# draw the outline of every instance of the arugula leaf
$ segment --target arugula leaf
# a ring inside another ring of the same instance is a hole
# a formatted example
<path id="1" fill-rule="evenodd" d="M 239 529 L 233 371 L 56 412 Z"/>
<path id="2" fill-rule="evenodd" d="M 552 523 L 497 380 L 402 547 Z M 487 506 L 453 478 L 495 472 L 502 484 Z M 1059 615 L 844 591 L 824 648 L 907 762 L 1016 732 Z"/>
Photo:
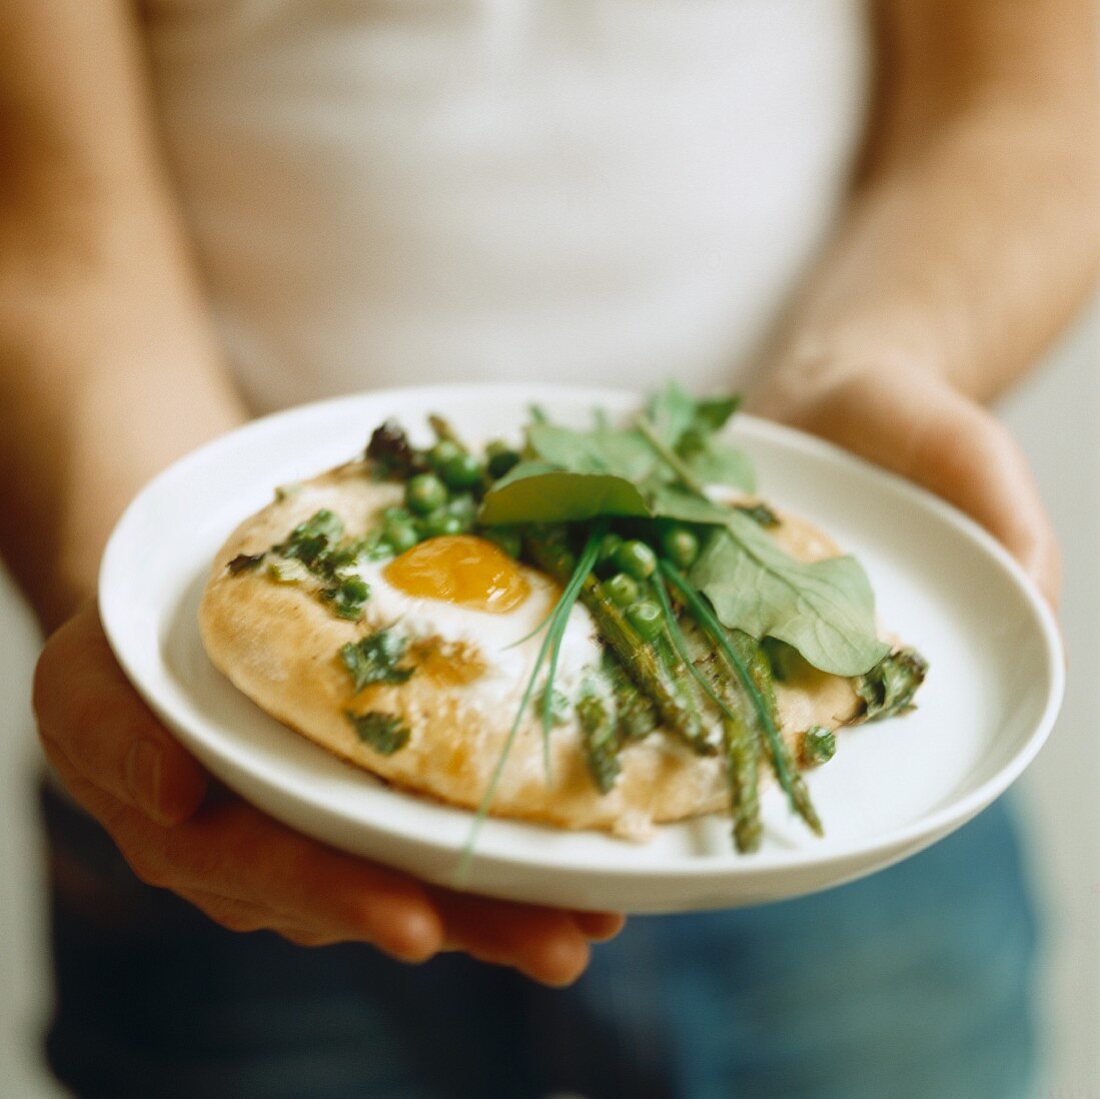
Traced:
<path id="1" fill-rule="evenodd" d="M 694 398 L 675 381 L 669 381 L 663 390 L 653 396 L 648 403 L 646 414 L 660 439 L 671 448 L 675 449 L 683 436 L 696 422 L 698 405 Z"/>
<path id="2" fill-rule="evenodd" d="M 369 685 L 377 683 L 398 684 L 406 682 L 414 672 L 416 668 L 400 665 L 406 650 L 406 640 L 390 630 L 380 630 L 354 643 L 346 643 L 338 652 L 352 678 L 357 692 Z"/>
<path id="3" fill-rule="evenodd" d="M 352 724 L 360 740 L 383 755 L 391 755 L 407 743 L 410 736 L 410 729 L 400 716 L 377 711 L 370 711 L 359 715 L 348 709 L 344 714 Z"/>
<path id="4" fill-rule="evenodd" d="M 750 491 L 755 489 L 755 474 L 751 461 L 741 451 L 715 437 L 736 410 L 740 402 L 736 396 L 697 401 L 675 382 L 670 382 L 663 391 L 651 399 L 647 409 L 647 420 L 657 438 L 682 459 L 693 475 L 703 484 L 724 484 Z"/>
<path id="5" fill-rule="evenodd" d="M 889 651 L 889 646 L 876 638 L 873 595 L 866 574 L 853 556 L 842 556 L 806 564 L 788 555 L 749 517 L 737 511 L 727 514 L 726 529 L 712 534 L 691 572 L 691 582 L 706 594 L 723 626 L 741 630 L 757 638 L 772 636 L 795 647 L 808 662 L 824 672 L 844 676 L 856 676 L 870 671 Z"/>
<path id="6" fill-rule="evenodd" d="M 751 491 L 755 479 L 750 461 L 740 451 L 713 437 L 738 405 L 734 398 L 697 402 L 674 382 L 648 404 L 646 425 L 657 445 L 636 425 L 615 430 L 599 420 L 592 430 L 573 430 L 541 420 L 527 427 L 528 448 L 537 457 L 519 463 L 487 492 L 478 522 L 488 525 L 508 523 L 576 521 L 599 516 L 685 518 L 677 496 L 678 510 L 665 513 L 663 495 L 677 484 L 679 477 L 666 460 L 674 449 L 689 473 L 702 483 L 727 484 Z M 714 507 L 705 518 L 686 521 L 722 523 L 726 510 Z"/>
<path id="7" fill-rule="evenodd" d="M 579 473 L 598 473 L 615 475 L 633 482 L 641 481 L 653 474 L 658 458 L 638 432 L 601 427 L 588 431 L 577 431 L 546 423 L 530 425 L 527 430 L 528 444 L 541 460 L 553 467 Z"/>
<path id="8" fill-rule="evenodd" d="M 600 516 L 622 516 L 649 517 L 650 511 L 639 489 L 630 480 L 605 474 L 572 472 L 548 468 L 540 463 L 523 462 L 494 486 L 485 497 L 477 520 L 487 526 L 540 522 L 567 522 L 591 519 Z"/>
<path id="9" fill-rule="evenodd" d="M 700 439 L 696 447 L 680 449 L 687 452 L 680 455 L 689 469 L 700 482 L 707 485 L 725 485 L 735 487 L 747 492 L 755 491 L 756 484 L 755 471 L 751 461 L 743 452 L 718 439 L 709 436 Z"/>

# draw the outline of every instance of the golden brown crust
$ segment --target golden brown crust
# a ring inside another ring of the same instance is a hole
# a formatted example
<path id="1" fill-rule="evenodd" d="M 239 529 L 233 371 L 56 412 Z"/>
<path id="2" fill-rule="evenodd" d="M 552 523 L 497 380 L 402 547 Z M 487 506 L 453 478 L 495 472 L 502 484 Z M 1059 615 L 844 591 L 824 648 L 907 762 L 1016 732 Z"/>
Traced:
<path id="1" fill-rule="evenodd" d="M 418 673 L 401 686 L 371 686 L 356 695 L 338 654 L 340 647 L 390 623 L 373 621 L 369 599 L 361 623 L 342 620 L 303 585 L 277 583 L 262 569 L 230 576 L 225 565 L 240 553 L 262 553 L 322 507 L 338 513 L 350 530 L 366 530 L 373 512 L 398 501 L 401 487 L 371 482 L 357 463 L 321 475 L 266 507 L 237 527 L 216 557 L 200 607 L 200 630 L 209 659 L 246 695 L 279 720 L 340 757 L 400 787 L 471 809 L 479 805 L 510 728 L 523 686 L 518 682 L 508 697 L 483 698 L 480 676 L 455 672 L 453 662 L 419 653 Z M 517 734 L 493 799 L 492 813 L 575 829 L 598 828 L 643 837 L 653 824 L 720 810 L 729 803 L 720 759 L 699 757 L 660 733 L 623 748 L 620 775 L 610 793 L 601 796 L 588 774 L 576 729 L 567 722 L 551 732 L 551 782 L 544 776 L 541 730 L 533 716 Z M 785 728 L 796 731 L 815 723 L 835 727 L 852 716 L 858 703 L 850 681 L 808 669 L 797 680 L 778 685 L 777 693 Z M 387 757 L 360 741 L 344 711 L 375 709 L 403 716 L 412 731 L 407 745 Z M 786 515 L 777 535 L 786 550 L 807 560 L 836 553 L 835 545 L 807 522 Z"/>

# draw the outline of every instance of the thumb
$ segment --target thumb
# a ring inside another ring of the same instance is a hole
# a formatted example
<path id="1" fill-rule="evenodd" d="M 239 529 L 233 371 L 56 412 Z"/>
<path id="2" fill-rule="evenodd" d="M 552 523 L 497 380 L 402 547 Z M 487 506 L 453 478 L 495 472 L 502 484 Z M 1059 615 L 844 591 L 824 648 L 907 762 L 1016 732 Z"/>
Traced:
<path id="1" fill-rule="evenodd" d="M 1051 605 L 1056 607 L 1061 588 L 1061 557 L 1057 538 L 1022 450 L 1005 427 L 980 405 L 963 395 L 943 379 L 923 371 L 880 370 L 851 374 L 801 400 L 765 392 L 755 404 L 760 412 L 827 439 L 934 492 L 978 521 L 1008 549 Z"/>

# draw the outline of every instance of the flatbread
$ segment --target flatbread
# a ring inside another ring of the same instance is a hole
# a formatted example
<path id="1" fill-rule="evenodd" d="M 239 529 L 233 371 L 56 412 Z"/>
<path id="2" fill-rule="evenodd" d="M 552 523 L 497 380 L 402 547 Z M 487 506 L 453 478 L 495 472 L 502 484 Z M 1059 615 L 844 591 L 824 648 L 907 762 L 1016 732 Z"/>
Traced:
<path id="1" fill-rule="evenodd" d="M 372 481 L 362 463 L 352 463 L 322 475 L 280 497 L 236 528 L 215 558 L 198 615 L 203 642 L 213 664 L 266 712 L 336 755 L 396 786 L 471 809 L 480 804 L 509 732 L 526 683 L 518 681 L 504 693 L 484 691 L 476 652 L 459 661 L 420 645 L 416 673 L 400 686 L 372 685 L 357 693 L 338 654 L 342 646 L 388 626 L 367 601 L 361 622 L 342 620 L 306 586 L 275 582 L 263 568 L 231 575 L 226 564 L 240 554 L 261 554 L 323 507 L 340 516 L 349 531 L 366 531 L 381 508 L 400 503 L 402 485 Z M 572 720 L 556 726 L 550 736 L 551 781 L 544 772 L 541 724 L 533 712 L 519 728 L 492 800 L 491 813 L 574 829 L 602 829 L 633 838 L 644 838 L 655 824 L 722 810 L 730 804 L 722 758 L 701 757 L 660 731 L 623 747 L 620 753 L 621 772 L 610 792 L 600 795 L 588 771 L 578 730 Z M 856 716 L 862 706 L 851 681 L 805 666 L 794 679 L 776 685 L 782 726 L 789 739 L 813 724 L 835 728 Z M 348 709 L 384 711 L 402 716 L 412 731 L 407 745 L 387 756 L 361 741 L 345 713 Z M 774 536 L 792 556 L 811 561 L 838 553 L 835 543 L 808 522 L 785 514 Z"/>

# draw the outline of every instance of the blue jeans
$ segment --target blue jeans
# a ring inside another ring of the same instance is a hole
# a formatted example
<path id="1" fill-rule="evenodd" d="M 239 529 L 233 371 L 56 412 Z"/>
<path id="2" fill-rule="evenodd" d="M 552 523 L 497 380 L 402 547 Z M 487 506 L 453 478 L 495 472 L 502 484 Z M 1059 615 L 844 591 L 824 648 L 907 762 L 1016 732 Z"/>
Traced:
<path id="1" fill-rule="evenodd" d="M 448 955 L 419 968 L 402 966 L 358 944 L 303 951 L 267 933 L 238 936 L 216 927 L 170 895 L 138 884 L 92 823 L 47 796 L 55 879 L 53 937 L 57 998 L 47 1048 L 54 1072 L 80 1096 L 389 1097 L 394 1099 L 536 1097 L 568 1092 L 592 1099 L 716 1099 L 720 1097 L 1023 1096 L 1030 1091 L 1034 1045 L 1031 986 L 1035 927 L 1009 814 L 1001 803 L 931 850 L 871 878 L 807 898 L 750 909 L 684 916 L 634 918 L 617 941 L 596 948 L 590 971 L 568 992 L 545 990 L 512 973 Z"/>

